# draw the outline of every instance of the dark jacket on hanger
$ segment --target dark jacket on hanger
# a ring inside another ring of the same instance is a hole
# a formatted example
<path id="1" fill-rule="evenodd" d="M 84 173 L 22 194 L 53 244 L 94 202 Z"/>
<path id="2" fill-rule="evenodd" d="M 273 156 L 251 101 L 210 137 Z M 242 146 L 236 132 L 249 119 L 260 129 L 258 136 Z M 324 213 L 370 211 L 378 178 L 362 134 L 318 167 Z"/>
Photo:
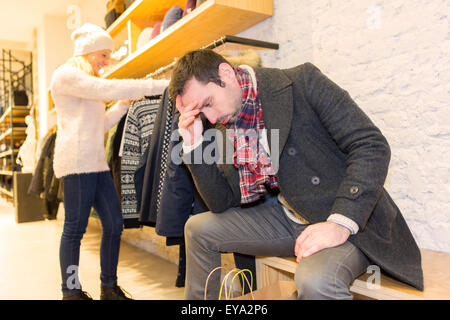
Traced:
<path id="1" fill-rule="evenodd" d="M 167 166 L 162 192 L 159 210 L 156 223 L 156 234 L 168 237 L 184 237 L 184 226 L 189 216 L 209 210 L 201 198 L 195 187 L 194 182 L 188 169 L 183 163 L 177 164 L 171 159 L 172 151 L 175 146 L 181 146 L 182 139 L 173 139 L 169 148 Z M 176 112 L 173 123 L 173 130 L 178 130 L 178 123 L 179 113 Z M 178 154 L 177 149 L 173 150 Z"/>
<path id="2" fill-rule="evenodd" d="M 34 194 L 39 196 L 45 200 L 46 214 L 46 218 L 55 220 L 59 205 L 62 200 L 62 181 L 54 176 L 53 165 L 53 161 L 56 136 L 56 132 L 54 133 L 49 133 L 44 137 L 39 159 L 33 174 L 33 176 L 28 189 L 28 194 Z"/>
<path id="3" fill-rule="evenodd" d="M 159 235 L 169 237 L 184 237 L 184 224 L 190 215 L 203 212 L 208 210 L 196 190 L 189 172 L 184 164 L 177 165 L 172 161 L 170 156 L 173 146 L 180 142 L 180 140 L 171 141 L 172 134 L 178 127 L 178 117 L 173 100 L 169 98 L 167 91 L 165 91 L 161 100 L 161 104 L 155 121 L 150 144 L 134 176 L 138 210 L 140 214 L 140 224 L 156 227 L 156 231 Z"/>
<path id="4" fill-rule="evenodd" d="M 126 118 L 125 114 L 121 119 L 116 126 L 115 131 L 114 132 L 114 128 L 110 130 L 109 135 L 110 133 L 109 140 L 106 147 L 106 160 L 110 169 L 117 195 L 119 200 L 121 192 L 121 159 L 119 156 L 119 152 L 123 131 L 124 126 Z M 111 134 L 111 130 L 113 133 Z"/>

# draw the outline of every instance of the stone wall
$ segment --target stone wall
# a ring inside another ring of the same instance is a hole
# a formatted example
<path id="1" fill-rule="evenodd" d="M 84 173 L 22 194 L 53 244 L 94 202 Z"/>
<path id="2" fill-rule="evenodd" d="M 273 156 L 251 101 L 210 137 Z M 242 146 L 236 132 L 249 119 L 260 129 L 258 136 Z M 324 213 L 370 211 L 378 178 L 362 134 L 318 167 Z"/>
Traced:
<path id="1" fill-rule="evenodd" d="M 401 210 L 420 247 L 450 252 L 450 41 L 450 3 L 446 0 L 427 1 L 423 0 L 350 0 L 346 1 L 330 0 L 274 0 L 275 15 L 240 34 L 242 36 L 280 43 L 280 50 L 262 53 L 262 60 L 265 66 L 287 68 L 309 61 L 316 65 L 328 76 L 347 91 L 382 131 L 390 143 L 392 154 L 390 168 L 385 187 Z"/>

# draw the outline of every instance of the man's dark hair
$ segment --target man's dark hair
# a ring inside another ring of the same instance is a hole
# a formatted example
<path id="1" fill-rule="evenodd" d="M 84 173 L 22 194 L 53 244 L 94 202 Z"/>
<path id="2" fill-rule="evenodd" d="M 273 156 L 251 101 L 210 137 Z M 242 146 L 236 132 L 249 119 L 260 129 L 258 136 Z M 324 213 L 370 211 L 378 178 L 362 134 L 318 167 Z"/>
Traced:
<path id="1" fill-rule="evenodd" d="M 211 50 L 203 49 L 189 51 L 183 57 L 178 60 L 172 73 L 170 84 L 168 90 L 170 96 L 175 99 L 177 95 L 183 94 L 186 83 L 188 81 L 194 77 L 198 81 L 204 84 L 211 82 L 223 87 L 224 85 L 220 79 L 218 73 L 218 68 L 221 63 L 227 63 L 231 65 L 224 57 Z"/>

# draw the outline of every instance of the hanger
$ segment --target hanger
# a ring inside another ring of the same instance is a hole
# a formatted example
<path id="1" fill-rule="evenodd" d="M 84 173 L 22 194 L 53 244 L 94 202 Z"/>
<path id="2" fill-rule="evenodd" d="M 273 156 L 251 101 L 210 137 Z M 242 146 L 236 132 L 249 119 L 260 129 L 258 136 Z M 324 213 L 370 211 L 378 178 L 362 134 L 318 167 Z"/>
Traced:
<path id="1" fill-rule="evenodd" d="M 152 78 L 154 78 L 161 75 L 166 72 L 171 71 L 176 64 L 177 58 L 175 56 L 174 61 L 169 64 L 165 66 L 161 67 L 155 71 L 145 76 L 145 79 Z"/>
<path id="2" fill-rule="evenodd" d="M 261 49 L 278 49 L 279 47 L 278 43 L 274 43 L 263 41 L 245 38 L 234 36 L 225 35 L 200 48 L 201 49 L 209 49 L 211 50 L 216 48 L 227 43 L 248 46 Z M 177 58 L 175 57 L 173 61 L 169 64 L 165 66 L 161 67 L 155 71 L 146 75 L 143 79 L 154 78 L 160 76 L 165 73 L 172 70 L 176 64 Z"/>

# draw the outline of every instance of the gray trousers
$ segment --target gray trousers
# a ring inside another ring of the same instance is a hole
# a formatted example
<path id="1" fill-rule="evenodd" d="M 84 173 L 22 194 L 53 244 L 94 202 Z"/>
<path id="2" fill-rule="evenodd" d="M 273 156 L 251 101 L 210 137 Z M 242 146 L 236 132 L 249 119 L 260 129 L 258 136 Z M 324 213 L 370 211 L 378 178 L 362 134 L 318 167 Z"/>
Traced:
<path id="1" fill-rule="evenodd" d="M 224 212 L 219 214 L 208 212 L 192 216 L 185 225 L 186 256 L 186 282 L 185 295 L 186 299 L 203 299 L 205 282 L 210 272 L 215 268 L 221 265 L 221 253 L 234 252 L 258 256 L 294 256 L 294 248 L 296 239 L 306 226 L 295 223 L 288 218 L 275 197 L 269 197 L 264 203 L 248 208 L 231 208 Z M 298 299 L 352 299 L 352 295 L 349 291 L 350 283 L 357 277 L 365 272 L 370 263 L 364 254 L 348 241 L 339 246 L 322 250 L 302 260 L 298 265 L 295 275 L 295 282 L 299 294 Z M 217 299 L 219 295 L 220 283 L 220 271 L 212 274 L 208 282 L 207 299 Z"/>

